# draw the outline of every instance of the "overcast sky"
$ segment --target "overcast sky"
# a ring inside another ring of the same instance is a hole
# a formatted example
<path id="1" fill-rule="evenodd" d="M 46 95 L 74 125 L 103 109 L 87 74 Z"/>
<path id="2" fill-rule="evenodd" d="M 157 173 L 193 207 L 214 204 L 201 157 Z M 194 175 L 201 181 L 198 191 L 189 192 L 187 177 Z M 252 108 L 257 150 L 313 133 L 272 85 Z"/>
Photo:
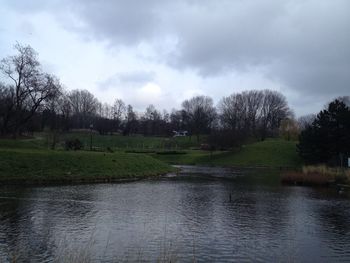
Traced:
<path id="1" fill-rule="evenodd" d="M 103 102 L 111 103 L 118 97 L 142 111 L 149 104 L 154 104 L 157 108 L 169 110 L 180 107 L 182 101 L 195 95 L 209 95 L 217 102 L 224 96 L 249 89 L 271 89 L 281 91 L 286 97 L 297 116 L 318 111 L 335 96 L 350 95 L 350 0 L 344 0 L 171 0 L 107 0 L 103 1 L 83 0 L 38 0 L 34 1 L 0 0 L 0 57 L 13 54 L 13 45 L 17 42 L 31 45 L 39 54 L 39 58 L 45 70 L 57 75 L 67 89 L 87 89 Z"/>

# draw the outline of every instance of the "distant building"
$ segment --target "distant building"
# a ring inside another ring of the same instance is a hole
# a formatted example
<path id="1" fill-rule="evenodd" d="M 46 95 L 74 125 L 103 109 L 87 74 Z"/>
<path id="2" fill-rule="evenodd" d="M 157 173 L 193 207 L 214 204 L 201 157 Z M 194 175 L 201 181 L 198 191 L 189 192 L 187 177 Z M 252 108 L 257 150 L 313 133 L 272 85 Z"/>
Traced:
<path id="1" fill-rule="evenodd" d="M 179 131 L 175 131 L 174 129 L 173 133 L 174 133 L 173 137 L 183 137 L 188 135 L 188 131 L 181 131 L 183 130 Z"/>

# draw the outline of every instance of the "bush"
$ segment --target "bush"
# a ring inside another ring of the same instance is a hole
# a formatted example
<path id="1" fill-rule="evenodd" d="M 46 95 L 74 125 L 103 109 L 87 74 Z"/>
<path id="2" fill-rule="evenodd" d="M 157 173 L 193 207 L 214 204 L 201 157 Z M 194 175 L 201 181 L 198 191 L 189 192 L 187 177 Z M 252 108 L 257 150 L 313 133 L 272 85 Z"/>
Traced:
<path id="1" fill-rule="evenodd" d="M 69 139 L 65 141 L 65 149 L 68 150 L 72 150 L 76 151 L 77 150 L 81 150 L 83 147 L 83 143 L 78 139 Z"/>
<path id="2" fill-rule="evenodd" d="M 112 153 L 114 152 L 112 148 L 111 147 L 107 147 L 106 150 L 107 152 Z"/>

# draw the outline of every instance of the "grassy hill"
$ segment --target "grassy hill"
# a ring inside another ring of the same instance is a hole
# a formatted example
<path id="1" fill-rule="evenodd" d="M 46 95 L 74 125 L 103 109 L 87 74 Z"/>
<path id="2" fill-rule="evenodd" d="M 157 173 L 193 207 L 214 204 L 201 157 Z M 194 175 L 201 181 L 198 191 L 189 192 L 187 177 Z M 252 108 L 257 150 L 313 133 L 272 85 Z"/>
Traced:
<path id="1" fill-rule="evenodd" d="M 192 147 L 196 147 L 202 142 L 197 142 L 197 139 L 194 137 L 162 137 L 135 135 L 128 136 L 116 135 L 106 135 L 92 134 L 92 146 L 99 148 L 105 148 L 109 147 L 115 150 L 130 150 L 135 149 L 142 150 L 140 149 L 149 150 L 176 149 L 188 149 Z M 90 145 L 91 135 L 90 133 L 74 132 L 70 132 L 60 137 L 61 141 L 68 139 L 79 138 L 83 143 L 86 149 L 88 149 Z M 200 140 L 204 142 L 205 137 L 201 135 Z"/>
<path id="2" fill-rule="evenodd" d="M 21 149 L 0 149 L 0 182 L 17 183 L 22 183 L 83 182 L 93 182 L 114 181 L 122 179 L 134 179 L 163 174 L 173 170 L 169 165 L 153 158 L 147 155 L 120 153 L 85 152 L 81 151 L 75 152 Z"/>
<path id="3" fill-rule="evenodd" d="M 20 139 L 16 140 L 8 139 L 0 139 L 0 183 L 49 183 L 56 182 L 60 183 L 71 182 L 90 182 L 111 181 L 142 178 L 152 176 L 163 174 L 173 170 L 171 166 L 146 154 L 142 155 L 117 151 L 113 153 L 82 151 L 64 151 L 61 143 L 58 145 L 57 150 L 49 150 L 47 140 L 45 134 L 39 134 L 39 136 L 29 139 Z M 111 147 L 109 143 L 112 137 L 113 142 L 121 146 L 123 141 L 120 136 L 102 136 L 95 134 L 94 139 L 99 142 L 102 148 Z M 78 138 L 86 144 L 89 138 L 88 134 L 66 134 L 64 138 Z M 140 138 L 135 137 L 136 141 L 132 141 L 131 137 L 127 139 L 136 144 L 140 142 Z M 152 138 L 149 138 L 148 143 L 152 143 Z M 159 138 L 153 138 L 154 142 Z"/>
<path id="4" fill-rule="evenodd" d="M 227 166 L 257 166 L 280 167 L 297 167 L 301 165 L 301 161 L 296 152 L 296 141 L 288 141 L 281 139 L 268 139 L 262 142 L 258 142 L 243 146 L 241 150 L 222 152 L 214 152 L 212 153 L 204 151 L 188 151 L 184 154 L 153 154 L 154 157 L 160 160 L 173 164 L 191 164 L 204 165 Z"/>
<path id="5" fill-rule="evenodd" d="M 164 150 L 169 150 L 188 149 L 196 147 L 207 140 L 205 136 L 200 136 L 200 141 L 198 142 L 196 137 L 162 137 L 135 135 L 127 136 L 117 135 L 101 135 L 97 133 L 91 133 L 88 131 L 83 132 L 71 132 L 59 135 L 58 138 L 57 149 L 63 149 L 64 141 L 71 139 L 79 139 L 83 144 L 85 150 L 89 150 L 92 136 L 92 144 L 93 148 L 105 150 L 107 147 L 117 151 L 120 150 L 147 150 L 151 151 Z M 6 139 L 0 139 L 0 148 L 24 148 L 37 149 L 41 148 L 48 149 L 52 141 L 52 135 L 45 133 L 36 133 L 34 138 L 18 140 Z"/>
<path id="6" fill-rule="evenodd" d="M 108 147 L 117 151 L 113 153 L 82 151 L 64 151 L 62 145 L 65 138 L 79 138 L 85 145 L 85 149 L 89 149 L 88 144 L 91 135 L 84 133 L 70 133 L 60 137 L 61 141 L 56 150 L 48 150 L 48 144 L 45 134 L 32 139 L 15 140 L 5 139 L 0 139 L 0 182 L 39 182 L 43 183 L 50 182 L 82 182 L 109 181 L 132 178 L 140 178 L 162 174 L 174 170 L 169 164 L 190 164 L 195 165 L 230 166 L 253 167 L 257 166 L 278 167 L 300 167 L 301 163 L 296 151 L 296 142 L 279 139 L 271 139 L 246 145 L 239 150 L 233 151 L 220 151 L 212 152 L 197 150 L 199 143 L 193 138 L 168 138 L 133 136 L 102 136 L 97 134 L 93 135 L 94 147 L 104 150 Z M 151 153 L 145 154 L 128 153 L 138 149 Z"/>

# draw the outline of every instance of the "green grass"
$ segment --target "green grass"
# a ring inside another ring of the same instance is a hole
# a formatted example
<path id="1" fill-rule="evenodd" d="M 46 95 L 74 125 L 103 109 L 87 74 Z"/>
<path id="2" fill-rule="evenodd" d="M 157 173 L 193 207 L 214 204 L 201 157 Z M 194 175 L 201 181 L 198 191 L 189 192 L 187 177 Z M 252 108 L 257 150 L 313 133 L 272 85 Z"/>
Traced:
<path id="1" fill-rule="evenodd" d="M 204 151 L 187 151 L 187 154 L 177 155 L 164 155 L 152 154 L 153 157 L 171 164 L 192 164 L 203 165 L 226 166 L 256 166 L 279 167 L 298 167 L 301 165 L 301 161 L 296 152 L 296 141 L 288 141 L 281 139 L 269 139 L 261 142 L 258 142 L 243 146 L 241 150 L 237 151 L 217 152 L 212 153 Z"/>
<path id="2" fill-rule="evenodd" d="M 47 149 L 47 144 L 44 138 L 38 137 L 40 138 L 24 139 L 20 139 L 16 140 L 12 139 L 0 139 L 0 149 L 42 149 L 46 147 Z"/>
<path id="3" fill-rule="evenodd" d="M 78 182 L 83 181 L 92 182 L 96 181 L 139 178 L 162 174 L 174 170 L 171 166 L 146 154 L 137 154 L 131 152 L 150 152 L 195 147 L 198 143 L 195 138 L 190 139 L 187 137 L 170 138 L 135 136 L 105 135 L 93 134 L 93 148 L 105 151 L 108 147 L 114 150 L 114 153 L 94 152 L 86 151 L 70 152 L 62 150 L 66 139 L 78 138 L 83 142 L 85 151 L 90 148 L 90 133 L 77 132 L 60 135 L 56 150 L 49 150 L 50 143 L 50 134 L 40 133 L 36 134 L 34 138 L 13 140 L 14 139 L 0 139 L 0 182 L 32 183 L 67 182 Z"/>
<path id="4" fill-rule="evenodd" d="M 206 141 L 206 136 L 200 136 L 200 141 L 198 142 L 196 137 L 151 137 L 139 135 L 126 136 L 118 135 L 101 135 L 93 132 L 92 137 L 92 148 L 104 150 L 108 147 L 114 150 L 141 151 L 175 150 L 197 148 Z M 52 137 L 50 134 L 42 133 L 37 133 L 34 138 L 28 139 L 20 139 L 16 140 L 10 139 L 0 139 L 0 148 L 6 148 L 11 149 L 15 148 L 20 149 L 47 149 L 51 147 Z M 58 136 L 59 140 L 56 147 L 63 150 L 64 142 L 69 139 L 79 139 L 83 143 L 85 151 L 90 149 L 91 134 L 88 132 L 69 132 Z"/>
<path id="5" fill-rule="evenodd" d="M 81 152 L 83 151 L 73 152 L 42 150 L 16 149 L 12 150 L 6 149 L 0 149 L 0 182 L 25 183 L 39 183 L 62 182 L 82 182 L 111 181 L 119 179 L 141 178 L 151 176 L 159 175 L 173 170 L 173 168 L 166 164 L 147 155 L 120 153 L 113 153 Z"/>
<path id="6" fill-rule="evenodd" d="M 108 147 L 112 149 L 118 150 L 143 149 L 145 150 L 150 149 L 158 150 L 163 149 L 186 149 L 190 148 L 197 147 L 207 139 L 203 136 L 200 137 L 200 142 L 197 142 L 197 138 L 193 137 L 175 137 L 177 138 L 169 137 L 151 137 L 139 135 L 126 136 L 118 135 L 101 135 L 94 133 L 92 135 L 92 143 L 93 147 L 98 148 L 104 149 Z M 77 138 L 83 142 L 85 148 L 87 149 L 90 147 L 91 133 L 81 132 L 72 132 L 60 136 L 60 141 L 64 141 L 67 139 L 72 139 Z"/>
<path id="7" fill-rule="evenodd" d="M 151 156 L 167 163 L 172 164 L 184 164 L 188 165 L 205 164 L 214 164 L 213 161 L 216 157 L 217 155 L 221 155 L 224 153 L 220 152 L 214 152 L 212 157 L 211 157 L 210 153 L 206 151 L 196 150 L 189 150 L 184 152 L 186 153 L 184 154 L 159 154 L 155 153 L 151 154 Z"/>
<path id="8" fill-rule="evenodd" d="M 171 171 L 172 167 L 167 164 L 181 164 L 200 165 L 254 167 L 258 166 L 275 167 L 301 167 L 301 162 L 296 151 L 296 142 L 279 139 L 269 139 L 262 142 L 257 142 L 243 146 L 241 150 L 231 151 L 218 151 L 211 153 L 207 151 L 195 150 L 199 144 L 195 137 L 191 140 L 187 137 L 169 138 L 134 136 L 108 135 L 104 136 L 93 134 L 93 147 L 104 150 L 108 147 L 117 151 L 113 153 L 93 152 L 86 151 L 70 152 L 62 150 L 62 143 L 66 138 L 79 138 L 85 145 L 85 149 L 89 149 L 90 133 L 70 133 L 61 136 L 59 144 L 57 148 L 61 150 L 48 150 L 47 136 L 39 133 L 35 138 L 18 140 L 0 139 L 0 182 L 48 182 L 55 181 L 60 182 L 117 180 L 115 179 L 138 178 L 161 174 Z"/>

